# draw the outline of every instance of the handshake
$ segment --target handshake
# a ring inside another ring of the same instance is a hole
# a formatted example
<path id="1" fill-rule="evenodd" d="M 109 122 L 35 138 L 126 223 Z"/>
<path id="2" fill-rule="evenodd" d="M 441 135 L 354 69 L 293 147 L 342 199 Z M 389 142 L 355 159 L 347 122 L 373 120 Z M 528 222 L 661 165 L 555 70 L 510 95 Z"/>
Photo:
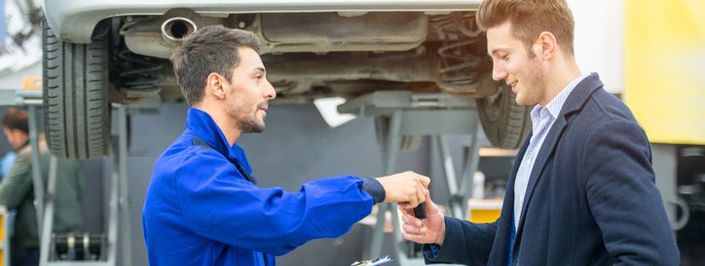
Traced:
<path id="1" fill-rule="evenodd" d="M 381 177 L 375 179 L 383 186 L 385 193 L 385 202 L 392 202 L 399 203 L 399 208 L 407 210 L 412 209 L 425 201 L 428 193 L 428 186 L 430 183 L 430 178 L 410 171 L 409 171 Z"/>

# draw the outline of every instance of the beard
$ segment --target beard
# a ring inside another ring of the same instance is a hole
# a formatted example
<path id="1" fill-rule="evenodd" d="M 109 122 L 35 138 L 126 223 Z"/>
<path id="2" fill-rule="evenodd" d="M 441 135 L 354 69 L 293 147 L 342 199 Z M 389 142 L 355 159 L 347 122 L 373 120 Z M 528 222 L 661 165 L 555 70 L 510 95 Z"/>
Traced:
<path id="1" fill-rule="evenodd" d="M 265 124 L 263 120 L 259 120 L 256 116 L 256 113 L 252 118 L 247 120 L 248 121 L 241 121 L 237 124 L 239 128 L 242 133 L 260 133 L 264 131 L 265 129 Z"/>
<path id="2" fill-rule="evenodd" d="M 546 91 L 546 82 L 545 73 L 540 63 L 537 60 L 531 59 L 530 64 L 526 67 L 529 71 L 523 75 L 522 82 L 523 80 L 521 95 L 517 95 L 517 103 L 521 105 L 528 106 L 534 106 L 540 104 L 545 97 Z"/>
<path id="3" fill-rule="evenodd" d="M 246 133 L 262 133 L 265 129 L 265 124 L 264 117 L 260 118 L 258 115 L 258 111 L 265 108 L 267 105 L 267 101 L 258 105 L 254 112 L 251 112 L 249 118 L 238 121 L 238 126 L 241 132 Z"/>

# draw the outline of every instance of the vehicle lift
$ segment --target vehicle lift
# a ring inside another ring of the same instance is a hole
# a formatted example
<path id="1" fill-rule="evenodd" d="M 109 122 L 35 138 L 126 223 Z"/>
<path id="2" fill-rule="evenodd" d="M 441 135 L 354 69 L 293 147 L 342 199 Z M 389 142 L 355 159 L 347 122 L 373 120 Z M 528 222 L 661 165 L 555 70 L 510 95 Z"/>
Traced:
<path id="1" fill-rule="evenodd" d="M 474 99 L 439 93 L 413 93 L 409 91 L 378 91 L 350 100 L 338 107 L 339 112 L 371 117 L 389 117 L 389 126 L 378 132 L 382 150 L 384 174 L 394 174 L 397 155 L 401 148 L 400 144 L 403 136 L 430 136 L 437 146 L 448 189 L 449 200 L 447 204 L 451 216 L 462 219 L 468 219 L 468 198 L 473 188 L 472 178 L 477 169 L 479 160 L 479 143 L 478 139 L 481 129 Z M 384 230 L 386 212 L 390 210 L 394 229 L 393 239 L 397 246 L 397 260 L 401 266 L 424 265 L 423 257 L 418 257 L 412 243 L 402 241 L 399 214 L 395 204 L 382 203 L 378 206 L 376 223 L 373 231 L 369 254 L 371 259 L 379 258 L 383 250 Z M 460 181 L 456 177 L 456 171 L 451 154 L 447 135 L 470 135 L 471 145 L 466 156 Z M 410 254 L 403 252 L 407 248 Z"/>
<path id="2" fill-rule="evenodd" d="M 63 236 L 57 236 L 52 234 L 54 211 L 54 199 L 58 160 L 54 155 L 50 156 L 47 187 L 44 188 L 39 162 L 39 147 L 38 135 L 39 125 L 37 109 L 42 103 L 42 90 L 10 90 L 2 89 L 0 93 L 0 106 L 26 106 L 29 116 L 29 139 L 32 149 L 32 174 L 37 215 L 37 223 L 40 241 L 40 266 L 112 266 L 117 265 L 117 244 L 121 243 L 122 264 L 130 265 L 132 259 L 130 233 L 131 221 L 127 171 L 127 107 L 119 104 L 112 104 L 113 167 L 110 183 L 110 192 L 108 204 L 107 226 L 107 237 L 103 235 Z M 84 260 L 61 260 L 58 252 L 69 252 L 81 250 L 84 255 Z M 8 257 L 10 245 L 8 241 L 5 245 L 5 265 L 9 265 Z"/>
<path id="3" fill-rule="evenodd" d="M 400 141 L 405 136 L 431 136 L 438 147 L 450 198 L 448 204 L 452 216 L 463 219 L 467 218 L 468 209 L 467 200 L 473 184 L 470 179 L 476 170 L 479 159 L 478 135 L 480 128 L 473 99 L 457 97 L 438 93 L 414 93 L 407 91 L 378 91 L 349 101 L 339 107 L 340 113 L 353 113 L 360 116 L 389 117 L 389 126 L 381 132 L 381 143 L 384 161 L 383 168 L 386 174 L 394 173 L 397 154 L 401 150 Z M 55 189 L 57 158 L 51 155 L 47 187 L 45 191 L 39 167 L 39 153 L 32 153 L 32 167 L 38 224 L 40 235 L 40 266 L 67 266 L 71 265 L 100 266 L 117 266 L 117 245 L 121 242 L 121 255 L 123 264 L 128 264 L 131 260 L 130 231 L 130 209 L 127 172 L 127 107 L 123 105 L 113 104 L 113 170 L 110 181 L 110 194 L 108 203 L 107 228 L 107 237 L 86 237 L 73 239 L 73 246 L 82 245 L 87 255 L 92 247 L 100 255 L 92 261 L 78 261 L 60 260 L 56 253 L 58 238 L 52 235 L 52 229 L 54 209 L 53 200 Z M 26 106 L 29 114 L 30 132 L 29 136 L 33 151 L 38 150 L 38 132 L 37 109 L 42 103 L 42 90 L 0 90 L 0 105 L 11 106 Z M 392 215 L 392 224 L 395 228 L 393 235 L 394 243 L 402 243 L 399 215 L 394 204 L 383 203 L 378 206 L 377 220 L 373 233 L 371 246 L 369 252 L 370 257 L 376 258 L 381 255 L 384 236 L 385 212 L 390 211 Z M 471 136 L 470 152 L 467 156 L 462 174 L 462 179 L 458 182 L 447 138 L 447 134 L 463 134 Z M 414 253 L 407 255 L 400 246 L 397 250 L 397 257 L 401 266 L 423 265 L 423 260 L 416 258 Z"/>

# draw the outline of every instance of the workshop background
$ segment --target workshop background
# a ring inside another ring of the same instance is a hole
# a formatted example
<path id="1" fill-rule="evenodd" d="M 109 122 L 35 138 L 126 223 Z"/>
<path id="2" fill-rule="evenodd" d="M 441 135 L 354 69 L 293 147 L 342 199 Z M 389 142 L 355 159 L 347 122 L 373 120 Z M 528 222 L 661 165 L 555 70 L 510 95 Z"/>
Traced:
<path id="1" fill-rule="evenodd" d="M 599 0 L 589 1 L 569 0 L 576 19 L 575 53 L 583 72 L 598 71 L 609 92 L 625 99 L 653 143 L 654 161 L 658 185 L 668 204 L 682 257 L 681 265 L 705 265 L 705 103 L 705 1 L 695 0 L 646 1 L 632 0 Z M 314 105 L 272 105 L 267 117 L 267 130 L 262 134 L 244 134 L 238 142 L 246 151 L 261 186 L 280 186 L 289 191 L 296 191 L 303 182 L 322 177 L 338 175 L 383 176 L 383 157 L 375 132 L 374 118 L 361 117 L 334 128 L 327 125 Z M 132 261 L 118 261 L 119 265 L 148 265 L 141 226 L 141 212 L 146 188 L 155 160 L 167 145 L 181 133 L 187 107 L 186 103 L 165 103 L 159 109 L 129 110 L 128 174 L 131 211 L 131 232 L 120 232 L 122 241 L 131 241 Z M 12 37 L 22 30 L 15 0 L 0 1 L 6 17 L 0 26 L 0 41 L 6 45 L 0 52 L 0 89 L 11 90 L 41 86 L 41 48 L 37 40 L 31 38 L 18 45 Z M 365 255 L 371 239 L 373 225 L 370 221 L 356 225 L 347 235 L 336 239 L 315 240 L 278 259 L 278 265 L 347 265 Z M 111 157 L 103 160 L 88 160 L 81 162 L 86 176 L 83 207 L 84 228 L 86 232 L 99 233 L 105 230 L 105 213 L 113 162 Z M 437 155 L 438 145 L 424 137 L 418 149 L 400 153 L 396 170 L 412 170 L 433 177 L 432 198 L 441 204 L 447 200 L 447 182 L 441 178 L 443 171 Z M 484 196 L 501 198 L 509 169 L 514 159 L 512 151 L 498 152 L 483 148 L 478 170 L 485 175 Z M 469 136 L 450 136 L 450 146 L 456 165 L 462 165 L 470 143 Z M 391 238 L 389 233 L 384 245 L 387 254 L 393 254 Z M 0 156 L 10 149 L 4 138 L 0 138 Z M 490 146 L 482 136 L 479 142 L 484 146 Z"/>

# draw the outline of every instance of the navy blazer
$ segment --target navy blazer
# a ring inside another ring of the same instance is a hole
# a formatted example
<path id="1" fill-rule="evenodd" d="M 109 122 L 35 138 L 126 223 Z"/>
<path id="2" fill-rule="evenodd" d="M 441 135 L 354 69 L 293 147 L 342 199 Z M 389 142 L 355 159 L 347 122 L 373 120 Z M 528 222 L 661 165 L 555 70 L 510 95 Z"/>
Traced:
<path id="1" fill-rule="evenodd" d="M 530 177 L 513 252 L 513 265 L 679 265 L 679 255 L 655 180 L 651 164 L 651 150 L 646 136 L 625 104 L 605 91 L 598 75 L 593 73 L 580 82 L 569 96 L 549 132 L 541 148 Z M 424 255 L 427 263 L 457 263 L 471 265 L 508 265 L 509 234 L 512 226 L 515 175 L 528 145 L 529 139 L 523 144 L 511 171 L 500 218 L 492 224 L 477 224 L 448 217 L 445 218 L 446 234 L 444 242 L 435 258 L 427 245 Z"/>

